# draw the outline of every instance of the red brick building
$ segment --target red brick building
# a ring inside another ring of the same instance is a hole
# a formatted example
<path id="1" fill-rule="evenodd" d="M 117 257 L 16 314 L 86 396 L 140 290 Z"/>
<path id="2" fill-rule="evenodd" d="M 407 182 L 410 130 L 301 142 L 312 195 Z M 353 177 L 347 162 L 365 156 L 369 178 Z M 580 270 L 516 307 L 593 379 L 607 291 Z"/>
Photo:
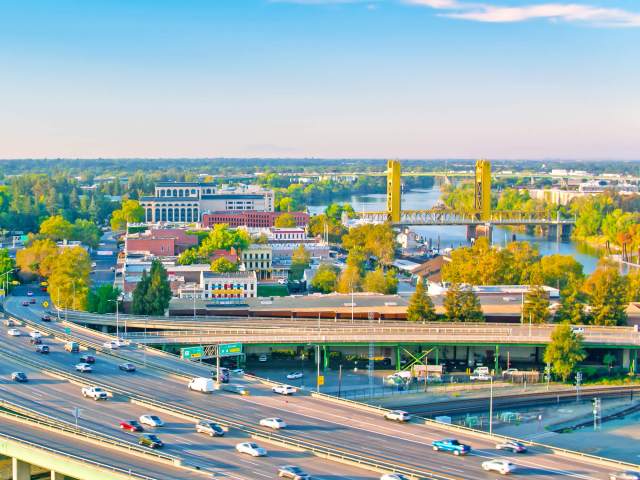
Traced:
<path id="1" fill-rule="evenodd" d="M 264 228 L 273 227 L 276 219 L 286 212 L 250 211 L 245 211 L 241 212 L 220 212 L 206 213 L 202 215 L 202 226 L 206 228 L 210 228 L 217 224 L 227 224 L 231 227 L 238 227 L 243 226 L 255 228 Z M 297 226 L 302 227 L 308 225 L 310 215 L 305 212 L 288 212 L 294 217 Z"/>
<path id="2" fill-rule="evenodd" d="M 185 230 L 181 229 L 153 229 L 137 234 L 130 234 L 126 240 L 126 249 L 128 253 L 135 252 L 145 252 L 157 256 L 174 256 L 178 255 L 185 250 L 197 245 L 198 241 L 196 235 L 187 234 Z"/>

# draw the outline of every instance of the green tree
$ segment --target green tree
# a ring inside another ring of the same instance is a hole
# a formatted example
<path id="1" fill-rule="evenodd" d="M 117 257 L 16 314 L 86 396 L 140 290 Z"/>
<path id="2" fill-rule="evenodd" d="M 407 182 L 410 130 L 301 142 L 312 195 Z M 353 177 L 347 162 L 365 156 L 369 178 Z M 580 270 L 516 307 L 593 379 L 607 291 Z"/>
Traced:
<path id="1" fill-rule="evenodd" d="M 141 207 L 138 201 L 129 199 L 130 200 L 124 200 L 120 209 L 113 211 L 111 221 L 111 228 L 114 230 L 125 230 L 127 223 L 136 223 L 144 221 L 145 217 L 145 212 L 143 207 Z"/>
<path id="2" fill-rule="evenodd" d="M 202 242 L 198 250 L 198 255 L 203 258 L 209 258 L 210 255 L 217 250 L 229 250 L 233 248 L 237 250 L 244 250 L 250 245 L 251 239 L 248 233 L 242 229 L 230 229 L 228 225 L 224 224 L 216 224 L 207 237 Z"/>
<path id="3" fill-rule="evenodd" d="M 484 316 L 479 299 L 471 288 L 465 288 L 462 293 L 462 299 L 461 306 L 463 314 L 462 321 L 471 322 L 484 322 Z"/>
<path id="4" fill-rule="evenodd" d="M 547 346 L 544 353 L 544 361 L 551 365 L 552 371 L 566 382 L 574 370 L 575 366 L 580 362 L 586 358 L 586 354 L 582 347 L 582 336 L 573 332 L 570 325 L 564 323 L 557 326 L 551 334 L 551 341 Z"/>
<path id="5" fill-rule="evenodd" d="M 523 317 L 524 321 L 536 324 L 546 323 L 548 321 L 550 314 L 549 308 L 550 304 L 547 293 L 541 285 L 531 285 L 525 296 L 523 310 Z"/>
<path id="6" fill-rule="evenodd" d="M 330 293 L 336 290 L 338 275 L 338 268 L 329 264 L 321 264 L 311 282 L 311 287 L 316 291 L 324 293 Z"/>
<path id="7" fill-rule="evenodd" d="M 93 221 L 82 219 L 76 219 L 76 220 L 71 227 L 71 239 L 79 241 L 92 248 L 98 247 L 102 233 L 99 227 Z"/>
<path id="8" fill-rule="evenodd" d="M 561 290 L 567 287 L 569 282 L 572 278 L 579 279 L 583 276 L 583 265 L 570 255 L 552 254 L 541 258 L 540 263 L 540 269 L 542 276 L 542 280 L 545 285 L 557 288 Z"/>
<path id="9" fill-rule="evenodd" d="M 407 320 L 413 322 L 432 322 L 437 320 L 437 316 L 435 310 L 433 302 L 425 289 L 424 282 L 419 277 L 415 291 L 410 298 L 407 308 Z"/>
<path id="10" fill-rule="evenodd" d="M 573 324 L 584 324 L 588 323 L 588 317 L 585 311 L 586 296 L 582 290 L 583 281 L 580 277 L 570 276 L 566 286 L 561 292 L 561 303 L 556 315 L 557 321 Z"/>
<path id="11" fill-rule="evenodd" d="M 445 320 L 452 322 L 480 322 L 484 320 L 483 314 L 479 300 L 470 287 L 462 288 L 460 284 L 455 283 L 450 285 L 445 295 L 443 304 L 445 311 Z"/>
<path id="12" fill-rule="evenodd" d="M 301 244 L 293 251 L 289 276 L 293 280 L 298 280 L 302 279 L 305 270 L 310 267 L 311 260 L 311 256 L 309 252 L 303 247 L 305 246 Z"/>
<path id="13" fill-rule="evenodd" d="M 363 291 L 367 292 L 384 294 L 387 293 L 387 285 L 384 271 L 380 268 L 375 269 L 377 270 L 367 272 L 364 277 L 363 282 Z"/>
<path id="14" fill-rule="evenodd" d="M 211 271 L 218 273 L 225 273 L 236 272 L 238 271 L 238 267 L 237 263 L 233 263 L 224 257 L 220 257 L 211 263 Z"/>
<path id="15" fill-rule="evenodd" d="M 119 301 L 120 291 L 119 289 L 110 284 L 103 284 L 96 289 L 90 291 L 87 300 L 87 311 L 100 314 L 112 313 L 116 311 L 116 302 Z"/>
<path id="16" fill-rule="evenodd" d="M 4 248 L 0 248 L 0 288 L 5 290 L 5 285 L 8 285 L 10 290 L 12 278 L 15 278 L 14 273 L 7 273 L 15 268 L 15 263 L 14 259 L 10 257 L 8 249 Z M 4 293 L 7 295 L 7 292 Z"/>
<path id="17" fill-rule="evenodd" d="M 55 215 L 48 218 L 41 223 L 39 232 L 42 237 L 47 238 L 55 242 L 65 239 L 71 239 L 73 225 L 63 217 L 59 215 Z"/>
<path id="18" fill-rule="evenodd" d="M 154 260 L 152 263 L 149 278 L 149 287 L 145 296 L 145 301 L 148 315 L 163 315 L 169 304 L 172 295 L 168 279 L 167 271 L 159 260 Z"/>
<path id="19" fill-rule="evenodd" d="M 184 251 L 178 255 L 177 262 L 180 265 L 189 265 L 203 263 L 206 261 L 202 258 L 201 258 L 196 248 L 191 248 Z"/>
<path id="20" fill-rule="evenodd" d="M 313 236 L 317 236 L 324 237 L 326 227 L 328 239 L 329 241 L 334 243 L 341 242 L 342 237 L 347 233 L 347 229 L 339 220 L 329 217 L 325 214 L 321 214 L 319 215 L 315 215 L 310 218 L 308 229 L 309 233 Z"/>
<path id="21" fill-rule="evenodd" d="M 616 267 L 608 265 L 600 265 L 589 277 L 585 283 L 584 289 L 588 296 L 591 309 L 590 314 L 593 324 L 607 326 L 626 325 L 627 321 L 626 309 L 628 305 L 628 295 L 626 278 L 620 275 Z"/>
<path id="22" fill-rule="evenodd" d="M 147 315 L 148 313 L 147 301 L 146 299 L 150 284 L 150 278 L 145 269 L 140 280 L 137 284 L 133 292 L 132 299 L 132 309 L 134 314 L 139 315 Z"/>
<path id="23" fill-rule="evenodd" d="M 297 226 L 295 218 L 292 214 L 288 213 L 283 213 L 277 217 L 273 225 L 278 228 L 292 228 Z"/>

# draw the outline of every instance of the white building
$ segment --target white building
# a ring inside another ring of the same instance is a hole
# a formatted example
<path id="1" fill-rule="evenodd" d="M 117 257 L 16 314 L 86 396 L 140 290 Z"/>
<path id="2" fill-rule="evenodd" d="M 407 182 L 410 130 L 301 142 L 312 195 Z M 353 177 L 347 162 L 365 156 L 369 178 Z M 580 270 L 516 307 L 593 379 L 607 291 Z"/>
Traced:
<path id="1" fill-rule="evenodd" d="M 224 273 L 218 273 L 207 271 L 201 273 L 200 285 L 200 289 L 203 299 L 242 298 L 251 298 L 257 296 L 257 278 L 255 272 L 251 271 Z"/>

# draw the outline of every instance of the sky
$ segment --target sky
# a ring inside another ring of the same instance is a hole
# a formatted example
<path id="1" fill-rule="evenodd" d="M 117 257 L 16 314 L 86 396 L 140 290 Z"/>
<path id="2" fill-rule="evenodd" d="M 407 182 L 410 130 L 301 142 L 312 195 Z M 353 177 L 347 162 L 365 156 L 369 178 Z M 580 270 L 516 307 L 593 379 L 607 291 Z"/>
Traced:
<path id="1" fill-rule="evenodd" d="M 633 0 L 280 0 L 0 0 L 0 158 L 193 157 L 294 157 L 351 158 L 640 159 L 640 2 Z"/>

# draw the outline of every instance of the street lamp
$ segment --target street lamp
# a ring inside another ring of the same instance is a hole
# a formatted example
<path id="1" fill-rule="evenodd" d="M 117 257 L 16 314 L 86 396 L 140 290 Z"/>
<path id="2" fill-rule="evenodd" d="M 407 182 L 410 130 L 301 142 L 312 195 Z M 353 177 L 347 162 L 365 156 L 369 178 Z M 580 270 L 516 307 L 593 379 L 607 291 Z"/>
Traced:
<path id="1" fill-rule="evenodd" d="M 490 378 L 490 395 L 489 416 L 489 433 L 490 437 L 492 435 L 493 413 L 493 375 L 491 375 Z"/>
<path id="2" fill-rule="evenodd" d="M 116 337 L 119 341 L 120 340 L 119 329 L 119 302 L 121 301 L 121 297 L 119 296 L 115 299 L 107 300 L 110 302 L 115 302 L 116 310 Z M 127 333 L 126 328 L 126 319 L 125 322 L 125 337 Z M 145 325 L 145 331 L 146 329 L 146 323 Z"/>
<path id="3" fill-rule="evenodd" d="M 4 273 L 0 275 L 0 277 L 6 276 L 5 283 L 6 287 L 5 288 L 5 298 L 8 294 L 8 288 L 9 284 L 8 275 L 17 269 L 15 268 L 13 268 Z"/>

